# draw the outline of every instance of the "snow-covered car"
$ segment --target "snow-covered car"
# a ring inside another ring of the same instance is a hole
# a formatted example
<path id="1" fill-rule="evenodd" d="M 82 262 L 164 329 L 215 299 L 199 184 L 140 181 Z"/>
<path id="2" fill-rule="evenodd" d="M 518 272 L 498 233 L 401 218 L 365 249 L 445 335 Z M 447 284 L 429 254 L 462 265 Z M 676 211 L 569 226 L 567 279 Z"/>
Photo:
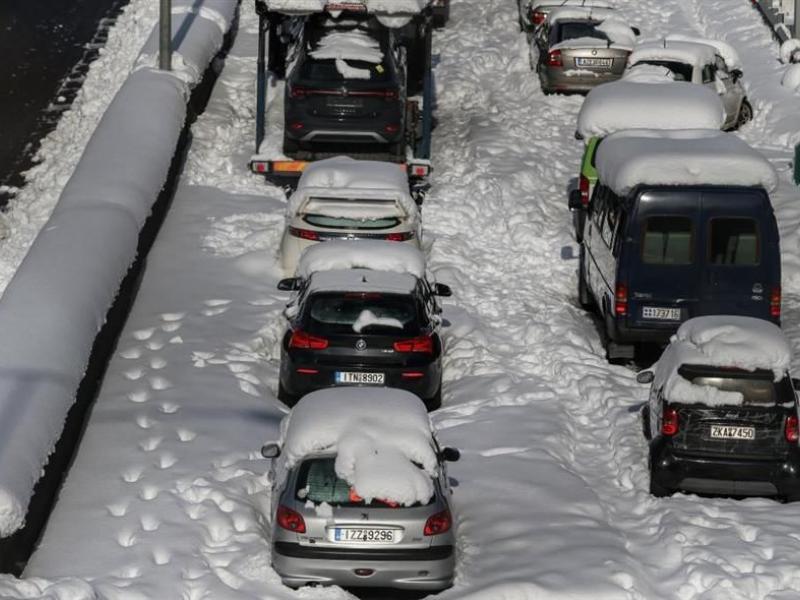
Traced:
<path id="1" fill-rule="evenodd" d="M 637 378 L 640 383 L 651 383 L 649 400 L 642 413 L 644 435 L 649 441 L 650 488 L 652 495 L 663 496 L 679 491 L 745 496 L 756 495 L 775 496 L 791 501 L 800 500 L 800 457 L 797 398 L 789 371 L 792 355 L 790 345 L 778 326 L 759 319 L 724 315 L 692 319 L 681 326 L 673 340 L 652 370 L 641 372 Z"/>
<path id="2" fill-rule="evenodd" d="M 433 13 L 433 22 L 435 27 L 442 28 L 446 26 L 450 16 L 450 0 L 432 0 L 431 4 Z"/>
<path id="3" fill-rule="evenodd" d="M 302 253 L 308 246 L 333 240 L 384 240 L 407 243 L 420 248 L 422 231 L 420 210 L 410 193 L 407 175 L 398 165 L 379 161 L 359 161 L 344 156 L 312 162 L 303 173 L 288 203 L 285 226 L 280 247 L 281 266 L 288 275 L 293 274 Z"/>
<path id="4" fill-rule="evenodd" d="M 451 296 L 450 287 L 430 282 L 426 276 L 424 258 L 420 251 L 410 245 L 379 241 L 331 242 L 307 248 L 300 261 L 295 278 L 281 280 L 279 289 L 295 292 L 290 301 L 285 314 L 289 322 L 281 346 L 281 360 L 278 395 L 280 399 L 290 405 L 311 391 L 334 386 L 390 386 L 416 393 L 431 411 L 441 405 L 441 392 L 443 343 L 439 333 L 442 310 L 436 297 Z"/>
<path id="5" fill-rule="evenodd" d="M 545 93 L 586 93 L 598 85 L 619 79 L 623 74 L 630 54 L 635 44 L 636 32 L 616 16 L 616 12 L 610 9 L 594 8 L 564 7 L 553 10 L 546 21 L 534 34 L 530 47 L 531 68 L 538 72 L 542 88 Z"/>
<path id="6" fill-rule="evenodd" d="M 612 4 L 605 0 L 517 0 L 520 29 L 529 32 L 541 25 L 547 20 L 549 14 L 554 10 L 561 7 L 613 8 Z"/>
<path id="7" fill-rule="evenodd" d="M 672 37 L 658 42 L 642 44 L 636 47 L 629 58 L 628 65 L 632 68 L 642 65 L 649 65 L 669 68 L 675 81 L 683 81 L 706 86 L 719 95 L 725 108 L 726 116 L 724 128 L 729 130 L 737 128 L 752 119 L 753 111 L 741 81 L 743 74 L 738 57 L 733 49 L 726 44 L 712 40 L 685 41 L 690 38 L 676 39 Z"/>
<path id="8" fill-rule="evenodd" d="M 348 587 L 386 587 L 427 591 L 441 590 L 452 585 L 455 562 L 455 524 L 449 501 L 451 493 L 445 463 L 460 458 L 455 448 L 440 447 L 423 404 L 409 392 L 393 389 L 348 388 L 315 392 L 303 398 L 281 424 L 281 441 L 264 445 L 262 455 L 271 460 L 268 478 L 271 484 L 272 565 L 286 585 L 297 587 L 308 585 L 336 585 Z"/>
<path id="9" fill-rule="evenodd" d="M 589 205 L 581 246 L 578 279 L 578 294 L 580 305 L 597 310 L 605 326 L 606 349 L 609 360 L 634 359 L 636 344 L 666 344 L 682 322 L 696 316 L 730 314 L 761 318 L 780 324 L 781 307 L 781 272 L 780 237 L 769 193 L 777 187 L 777 175 L 770 162 L 735 135 L 717 130 L 687 130 L 663 131 L 642 129 L 617 132 L 606 137 L 597 152 L 598 182 Z"/>
<path id="10" fill-rule="evenodd" d="M 577 241 L 581 242 L 586 212 L 597 178 L 595 155 L 604 137 L 614 132 L 629 129 L 657 129 L 664 130 L 687 129 L 720 129 L 724 124 L 725 110 L 717 94 L 702 86 L 697 86 L 684 82 L 673 82 L 662 72 L 672 73 L 663 67 L 644 65 L 633 68 L 637 72 L 634 78 L 627 78 L 595 88 L 587 95 L 578 115 L 576 138 L 585 142 L 577 188 L 570 192 L 569 202 Z"/>

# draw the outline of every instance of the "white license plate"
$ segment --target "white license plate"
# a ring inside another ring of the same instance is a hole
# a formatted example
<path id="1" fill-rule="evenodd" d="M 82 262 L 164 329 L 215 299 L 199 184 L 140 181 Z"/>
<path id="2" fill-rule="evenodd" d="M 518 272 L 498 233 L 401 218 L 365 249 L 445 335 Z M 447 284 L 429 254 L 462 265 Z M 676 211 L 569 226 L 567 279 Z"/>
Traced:
<path id="1" fill-rule="evenodd" d="M 613 63 L 613 59 L 609 58 L 575 58 L 576 66 L 581 67 L 597 67 L 610 68 Z"/>
<path id="2" fill-rule="evenodd" d="M 663 320 L 680 321 L 681 317 L 681 310 L 678 308 L 645 307 L 644 307 L 642 308 L 642 317 L 646 319 Z"/>
<path id="3" fill-rule="evenodd" d="M 724 425 L 711 425 L 711 438 L 716 439 L 755 440 L 755 428 L 753 427 L 730 426 Z"/>
<path id="4" fill-rule="evenodd" d="M 336 372 L 335 377 L 336 384 L 354 384 L 377 385 L 383 385 L 385 381 L 385 373 L 365 372 Z"/>
<path id="5" fill-rule="evenodd" d="M 343 543 L 376 544 L 393 544 L 399 540 L 399 532 L 393 529 L 377 528 L 370 528 L 338 527 L 329 530 L 330 541 L 334 542 Z"/>

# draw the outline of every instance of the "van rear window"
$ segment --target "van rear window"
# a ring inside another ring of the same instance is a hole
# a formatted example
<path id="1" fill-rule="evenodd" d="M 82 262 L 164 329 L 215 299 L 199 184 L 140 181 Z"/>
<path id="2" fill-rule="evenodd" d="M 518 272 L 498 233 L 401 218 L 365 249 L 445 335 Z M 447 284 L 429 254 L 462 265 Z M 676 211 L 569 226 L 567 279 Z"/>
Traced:
<path id="1" fill-rule="evenodd" d="M 684 265 L 693 263 L 692 249 L 693 245 L 693 235 L 691 218 L 678 216 L 652 216 L 646 220 L 642 245 L 642 260 L 643 264 L 660 265 Z"/>
<path id="2" fill-rule="evenodd" d="M 748 266 L 758 265 L 760 261 L 760 242 L 757 222 L 753 219 L 743 218 L 715 218 L 710 220 L 709 263 L 717 265 Z"/>

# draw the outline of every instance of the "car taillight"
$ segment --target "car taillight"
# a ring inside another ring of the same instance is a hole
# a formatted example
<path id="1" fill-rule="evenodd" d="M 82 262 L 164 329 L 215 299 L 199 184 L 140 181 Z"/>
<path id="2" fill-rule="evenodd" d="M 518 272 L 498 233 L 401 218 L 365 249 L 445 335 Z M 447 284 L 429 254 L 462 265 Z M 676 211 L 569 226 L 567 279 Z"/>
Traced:
<path id="1" fill-rule="evenodd" d="M 399 96 L 398 90 L 389 88 L 391 89 L 367 90 L 358 91 L 360 90 L 349 91 L 348 95 L 352 96 L 373 97 L 379 97 L 388 100 L 397 100 Z"/>
<path id="2" fill-rule="evenodd" d="M 310 349 L 319 350 L 328 348 L 329 342 L 327 339 L 311 335 L 306 332 L 299 330 L 297 330 L 292 333 L 289 343 L 289 348 Z"/>
<path id="3" fill-rule="evenodd" d="M 673 436 L 677 434 L 679 430 L 679 417 L 677 411 L 673 408 L 664 408 L 662 419 L 661 434 L 667 436 Z"/>
<path id="4" fill-rule="evenodd" d="M 627 286 L 624 284 L 618 283 L 615 292 L 615 302 L 614 311 L 616 316 L 624 316 L 627 314 L 628 304 L 628 293 Z"/>
<path id="5" fill-rule="evenodd" d="M 394 350 L 400 352 L 433 353 L 433 337 L 428 335 L 406 340 L 398 341 L 393 344 Z"/>
<path id="6" fill-rule="evenodd" d="M 384 132 L 392 134 L 397 133 L 400 129 L 400 128 L 399 124 L 388 124 L 384 126 Z"/>
<path id="7" fill-rule="evenodd" d="M 383 97 L 387 100 L 397 100 L 399 96 L 397 90 L 393 89 L 388 89 L 383 91 Z"/>
<path id="8" fill-rule="evenodd" d="M 303 229 L 295 227 L 290 227 L 289 232 L 291 236 L 298 237 L 302 239 L 313 241 L 319 241 L 319 233 L 313 230 Z"/>
<path id="9" fill-rule="evenodd" d="M 789 442 L 796 443 L 800 437 L 800 428 L 798 423 L 798 419 L 797 415 L 791 415 L 786 417 L 785 426 L 785 439 Z"/>
<path id="10" fill-rule="evenodd" d="M 302 515 L 291 509 L 282 505 L 279 505 L 277 511 L 276 518 L 278 525 L 284 529 L 297 533 L 306 533 L 306 526 Z"/>
<path id="11" fill-rule="evenodd" d="M 308 89 L 300 86 L 291 86 L 289 92 L 289 97 L 296 99 L 302 99 L 306 97 L 309 91 Z"/>
<path id="12" fill-rule="evenodd" d="M 589 201 L 590 184 L 589 180 L 585 175 L 581 175 L 579 179 L 579 189 L 581 197 L 581 202 L 584 207 L 588 207 Z"/>
<path id="13" fill-rule="evenodd" d="M 541 25 L 546 19 L 546 14 L 538 10 L 534 10 L 531 15 L 531 20 L 532 24 L 537 25 Z"/>
<path id="14" fill-rule="evenodd" d="M 770 295 L 770 316 L 776 318 L 780 318 L 781 314 L 781 310 L 782 294 L 780 285 L 772 288 Z"/>
<path id="15" fill-rule="evenodd" d="M 435 514 L 427 519 L 424 528 L 424 536 L 430 536 L 437 535 L 445 533 L 451 529 L 452 525 L 452 520 L 450 512 L 447 509 L 439 513 Z"/>
<path id="16" fill-rule="evenodd" d="M 415 237 L 413 232 L 396 232 L 394 233 L 390 233 L 385 236 L 386 241 L 394 241 L 399 242 L 406 241 Z"/>
<path id="17" fill-rule="evenodd" d="M 547 66 L 556 67 L 563 67 L 562 54 L 560 50 L 553 50 L 548 53 L 547 62 Z"/>

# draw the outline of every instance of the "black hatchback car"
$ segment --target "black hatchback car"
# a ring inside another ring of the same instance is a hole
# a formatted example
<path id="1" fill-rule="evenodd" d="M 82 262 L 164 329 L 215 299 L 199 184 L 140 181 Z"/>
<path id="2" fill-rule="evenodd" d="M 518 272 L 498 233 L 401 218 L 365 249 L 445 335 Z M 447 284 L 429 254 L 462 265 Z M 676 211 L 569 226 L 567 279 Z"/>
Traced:
<path id="1" fill-rule="evenodd" d="M 435 296 L 451 296 L 451 288 L 442 284 L 433 284 L 409 274 L 360 269 L 315 272 L 306 279 L 294 278 L 281 280 L 278 289 L 297 291 L 285 312 L 290 324 L 282 340 L 279 398 L 290 406 L 310 391 L 335 386 L 385 386 L 404 389 L 415 394 L 423 400 L 430 411 L 441 405 L 442 342 L 438 333 L 441 309 Z"/>
<path id="2" fill-rule="evenodd" d="M 304 152 L 388 153 L 401 159 L 404 155 L 406 144 L 406 50 L 399 42 L 398 33 L 371 19 L 342 19 L 342 23 L 310 19 L 295 49 L 294 66 L 287 76 L 285 96 L 284 154 L 297 157 Z"/>

